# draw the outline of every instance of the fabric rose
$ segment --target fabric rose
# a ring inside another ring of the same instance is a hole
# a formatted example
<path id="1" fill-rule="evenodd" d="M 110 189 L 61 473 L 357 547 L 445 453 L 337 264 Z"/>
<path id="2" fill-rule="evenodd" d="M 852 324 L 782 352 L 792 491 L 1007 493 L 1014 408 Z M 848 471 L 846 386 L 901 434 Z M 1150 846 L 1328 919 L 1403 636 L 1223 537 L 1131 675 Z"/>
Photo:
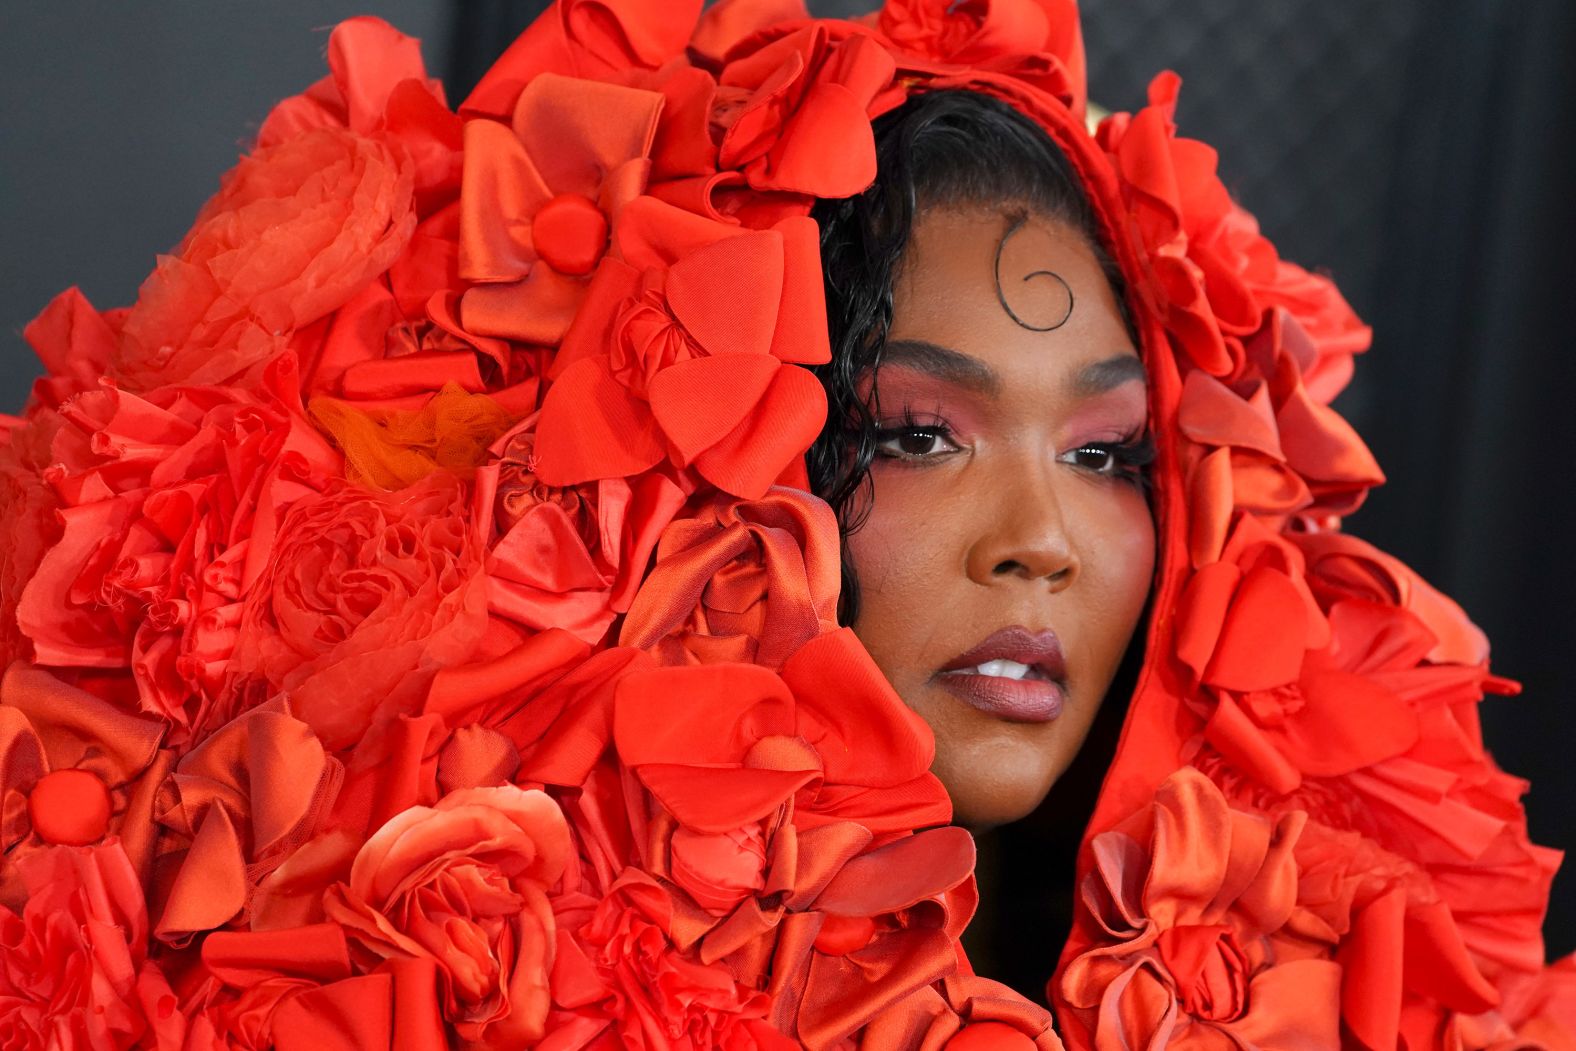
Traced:
<path id="1" fill-rule="evenodd" d="M 1331 622 L 1315 603 L 1305 581 L 1300 552 L 1249 519 L 1243 519 L 1228 546 L 1227 559 L 1203 567 L 1193 575 L 1178 604 L 1176 655 L 1202 688 L 1208 720 L 1204 737 L 1235 765 L 1271 790 L 1284 795 L 1297 789 L 1305 776 L 1329 777 L 1347 774 L 1406 752 L 1420 737 L 1418 715 L 1406 701 L 1371 675 L 1383 667 L 1414 666 L 1430 644 L 1425 634 L 1398 638 L 1396 650 L 1366 651 L 1360 641 L 1391 621 L 1384 611 L 1370 617 L 1355 609 L 1340 621 L 1344 637 L 1333 637 Z"/>
<path id="2" fill-rule="evenodd" d="M 16 623 L 16 612 L 24 589 L 48 551 L 60 538 L 62 527 L 58 517 L 59 499 L 45 479 L 45 470 L 51 465 L 54 434 L 63 423 L 57 413 L 40 409 L 28 420 L 0 418 L 0 517 L 7 525 L 9 541 L 0 551 L 0 661 L 7 665 L 15 661 L 32 659 L 32 644 Z"/>
<path id="3" fill-rule="evenodd" d="M 0 905 L 0 1046 L 31 1051 L 52 1048 L 154 1049 L 172 1051 L 182 1049 L 185 1025 L 169 983 L 147 954 L 148 921 L 139 879 L 117 842 L 91 847 L 58 846 L 24 859 L 19 866 L 29 895 L 20 915 Z"/>
<path id="4" fill-rule="evenodd" d="M 436 970 L 429 959 L 389 959 L 366 974 L 356 974 L 344 929 L 333 923 L 319 923 L 277 931 L 218 931 L 203 939 L 200 966 L 184 982 L 181 1010 L 189 1019 L 186 1051 L 302 1051 L 328 1047 L 357 1051 L 437 1051 L 447 1045 L 437 998 Z"/>
<path id="5" fill-rule="evenodd" d="M 792 813 L 784 817 L 801 832 L 837 821 L 854 821 L 876 836 L 905 833 L 913 828 L 945 823 L 950 817 L 948 801 L 928 767 L 935 747 L 928 728 L 895 694 L 849 630 L 840 628 L 807 644 L 785 662 L 778 674 L 754 665 L 724 664 L 634 671 L 617 683 L 611 732 L 621 760 L 678 824 L 702 832 L 726 833 L 768 819 L 792 799 Z M 872 756 L 857 746 L 865 740 L 882 740 L 887 746 Z M 667 717 L 677 707 L 686 713 L 682 722 Z"/>
<path id="6" fill-rule="evenodd" d="M 26 897 L 22 860 L 54 844 L 89 845 L 116 831 L 138 874 L 145 872 L 152 845 L 152 793 L 168 764 L 158 751 L 166 728 L 157 720 L 136 714 L 66 683 L 44 669 L 17 662 L 6 669 L 0 683 L 0 903 L 20 910 Z"/>
<path id="7" fill-rule="evenodd" d="M 1005 73 L 1059 99 L 1080 121 L 1083 117 L 1086 100 L 1085 56 L 1075 0 L 887 0 L 878 14 L 869 20 L 898 51 L 899 67 L 934 73 L 987 71 Z"/>
<path id="8" fill-rule="evenodd" d="M 1421 867 L 1376 845 L 1372 840 L 1356 832 L 1336 830 L 1311 820 L 1305 827 L 1294 852 L 1299 870 L 1297 910 L 1274 940 L 1279 959 L 1335 957 L 1343 965 L 1342 1022 L 1366 1047 L 1395 1046 L 1402 1036 L 1397 1007 L 1410 997 L 1434 1003 L 1436 1011 L 1482 1012 L 1496 1005 L 1500 998 L 1466 948 L 1458 928 L 1430 878 Z"/>
<path id="9" fill-rule="evenodd" d="M 460 313 L 467 331 L 540 345 L 557 345 L 575 316 L 592 274 L 608 247 L 610 226 L 623 206 L 644 192 L 651 164 L 649 156 L 664 96 L 656 92 L 545 73 L 532 80 L 520 95 L 509 124 L 480 118 L 466 123 L 464 188 L 461 197 L 460 278 L 475 285 L 461 296 Z"/>
<path id="10" fill-rule="evenodd" d="M 0 666 L 32 658 L 31 643 L 21 634 L 16 623 L 16 610 L 22 591 L 45 554 L 60 539 L 59 500 L 45 474 L 55 462 L 54 442 L 64 422 L 58 410 L 69 398 L 97 388 L 119 336 L 110 318 L 94 309 L 79 289 L 73 287 L 59 294 L 23 329 L 23 336 L 43 365 L 44 375 L 35 380 L 32 397 L 23 417 L 0 414 L 0 521 L 7 523 L 8 541 L 0 551 Z"/>
<path id="11" fill-rule="evenodd" d="M 458 200 L 424 220 L 413 234 L 409 245 L 390 268 L 335 313 L 311 354 L 305 356 L 303 388 L 313 394 L 343 398 L 354 407 L 370 412 L 418 410 L 436 391 L 451 385 L 471 394 L 486 393 L 517 418 L 535 410 L 547 353 L 544 348 L 524 346 L 471 332 L 461 325 L 459 263 L 460 209 Z"/>
<path id="12" fill-rule="evenodd" d="M 1212 1046 L 1229 1042 L 1266 1048 L 1340 1048 L 1340 966 L 1326 959 L 1277 960 L 1269 942 L 1292 915 L 1297 895 L 1297 867 L 1293 854 L 1305 817 L 1295 812 L 1273 820 L 1230 808 L 1222 793 L 1199 772 L 1185 767 L 1159 787 L 1152 806 L 1092 840 L 1094 866 L 1081 889 L 1084 905 L 1097 930 L 1094 945 L 1068 964 L 1059 978 L 1059 992 L 1100 1046 Z"/>
<path id="13" fill-rule="evenodd" d="M 813 637 L 835 629 L 841 563 L 840 540 L 834 517 L 825 504 L 801 491 L 776 486 L 760 499 L 747 502 L 718 497 L 691 516 L 677 521 L 664 532 L 656 560 L 622 626 L 619 644 L 652 650 L 664 664 L 728 661 L 753 663 L 774 669 Z"/>
<path id="14" fill-rule="evenodd" d="M 562 628 L 593 644 L 602 640 L 616 616 L 628 610 L 660 536 L 685 502 L 686 489 L 662 472 L 650 472 L 634 479 L 612 478 L 561 487 L 546 486 L 536 475 L 535 417 L 531 417 L 500 438 L 494 446 L 495 461 L 478 472 L 475 516 L 495 536 L 486 559 L 492 614 L 534 630 Z"/>
<path id="15" fill-rule="evenodd" d="M 610 1038 L 618 1046 L 724 1047 L 741 1051 L 788 1051 L 799 1046 L 765 1021 L 771 1002 L 766 995 L 739 982 L 724 965 L 693 960 L 676 949 L 665 932 L 672 923 L 672 906 L 666 891 L 647 875 L 632 869 L 623 873 L 602 898 L 581 892 L 562 895 L 555 903 L 559 940 L 552 978 L 553 1010 L 546 1021 L 557 1048 L 567 1051 L 601 1045 Z"/>
<path id="16" fill-rule="evenodd" d="M 889 88 L 896 68 L 892 58 L 874 39 L 864 34 L 842 35 L 823 24 L 810 24 L 732 58 L 720 72 L 712 122 L 721 130 L 718 164 L 725 171 L 739 171 L 753 190 L 832 198 L 850 196 L 868 187 L 875 177 L 875 144 L 868 113 L 875 99 Z"/>
<path id="17" fill-rule="evenodd" d="M 42 559 L 18 601 L 17 620 L 41 664 L 94 669 L 130 669 L 143 708 L 171 721 L 173 743 L 189 740 L 214 714 L 210 708 L 222 684 L 246 592 L 266 565 L 280 518 L 291 503 L 339 474 L 339 459 L 303 418 L 291 369 L 269 369 L 269 390 L 253 394 L 234 389 L 166 387 L 140 395 L 111 387 L 83 394 L 62 408 L 65 425 L 55 434 L 49 478 L 59 503 L 63 534 Z"/>
<path id="18" fill-rule="evenodd" d="M 728 959 L 735 973 L 795 990 L 772 1007 L 773 1025 L 819 1048 L 851 1034 L 880 1010 L 945 973 L 956 963 L 951 942 L 972 910 L 970 889 L 954 899 L 952 892 L 969 881 L 974 849 L 967 835 L 954 828 L 910 831 L 946 822 L 951 807 L 928 769 L 932 745 L 928 730 L 896 696 L 847 629 L 820 636 L 787 659 L 779 675 L 753 664 L 719 664 L 629 672 L 616 686 L 611 729 L 619 758 L 638 790 L 630 799 L 628 836 L 648 872 L 671 887 L 670 935 L 705 961 Z M 857 748 L 855 741 L 886 741 L 880 753 Z M 846 995 L 851 983 L 863 990 L 856 1005 Z"/>
<path id="19" fill-rule="evenodd" d="M 547 892 L 560 880 L 572 846 L 561 810 L 544 793 L 507 786 L 452 791 L 434 806 L 406 809 L 373 834 L 357 855 L 348 882 L 330 890 L 325 905 L 330 918 L 344 926 L 356 943 L 373 957 L 430 959 L 438 966 L 445 1019 L 465 1041 L 487 1048 L 513 1048 L 542 1038 L 549 1008 L 549 980 L 558 938 Z"/>
<path id="20" fill-rule="evenodd" d="M 343 305 L 394 262 L 414 230 L 413 178 L 407 162 L 381 143 L 344 130 L 321 128 L 261 149 L 241 160 L 173 255 L 162 257 L 125 321 L 109 374 L 132 391 L 179 383 L 208 384 L 233 380 L 286 349 L 291 335 Z"/>
<path id="21" fill-rule="evenodd" d="M 1249 511 L 1272 523 L 1296 517 L 1318 524 L 1357 510 L 1370 488 L 1383 482 L 1385 477 L 1363 442 L 1336 412 L 1309 396 L 1292 352 L 1273 348 L 1310 345 L 1294 320 L 1276 313 L 1264 330 L 1251 340 L 1251 352 L 1265 351 L 1264 378 L 1241 379 L 1232 388 L 1199 368 L 1187 372 L 1178 409 L 1178 429 L 1201 450 L 1188 469 L 1190 534 L 1189 547 L 1195 566 L 1219 559 L 1234 510 Z"/>
<path id="22" fill-rule="evenodd" d="M 401 33 L 379 18 L 363 16 L 346 19 L 333 28 L 326 51 L 330 73 L 299 95 L 284 100 L 272 109 L 259 132 L 258 147 L 270 147 L 320 128 L 343 129 L 387 143 L 410 165 L 418 214 L 425 217 L 452 199 L 459 189 L 461 161 L 461 122 L 447 107 L 441 81 L 427 75 L 418 40 Z"/>
<path id="23" fill-rule="evenodd" d="M 219 927 L 244 914 L 255 883 L 275 869 L 319 829 L 336 799 L 344 771 L 304 723 L 280 711 L 253 709 L 218 730 L 180 758 L 161 787 L 156 802 L 156 816 L 161 826 L 159 908 L 154 934 L 175 945 L 185 945 L 194 934 Z"/>
<path id="24" fill-rule="evenodd" d="M 461 107 L 461 114 L 507 120 L 523 90 L 539 76 L 549 73 L 614 83 L 627 83 L 633 71 L 657 70 L 683 55 L 702 6 L 702 0 L 675 0 L 658 9 L 643 0 L 555 0 L 510 46 L 490 68 Z"/>
<path id="25" fill-rule="evenodd" d="M 536 437 L 537 475 L 554 487 L 643 473 L 666 460 L 737 496 L 756 498 L 793 465 L 819 431 L 826 403 L 819 382 L 801 366 L 829 360 L 821 276 L 816 224 L 807 217 L 789 218 L 771 230 L 748 231 L 699 217 L 648 197 L 626 204 L 614 233 L 614 251 L 603 261 L 553 366 L 556 379 L 545 399 Z"/>
<path id="26" fill-rule="evenodd" d="M 486 629 L 486 587 L 479 547 L 466 515 L 465 494 L 457 483 L 441 474 L 397 493 L 381 494 L 342 485 L 295 502 L 281 524 L 270 561 L 248 599 L 238 629 L 227 697 L 238 708 L 278 692 L 287 696 L 290 713 L 305 722 L 331 751 L 349 748 L 399 714 L 417 708 L 438 669 L 467 660 Z"/>
<path id="27" fill-rule="evenodd" d="M 1312 401 L 1326 405 L 1351 377 L 1351 356 L 1367 348 L 1371 335 L 1328 280 L 1281 260 L 1250 215 L 1235 206 L 1216 172 L 1216 152 L 1201 142 L 1176 136 L 1173 119 L 1180 79 L 1164 72 L 1149 85 L 1149 105 L 1135 115 L 1115 114 L 1102 123 L 1097 137 L 1118 173 L 1135 245 L 1150 274 L 1140 289 L 1162 319 L 1180 357 L 1230 384 L 1253 368 L 1246 341 L 1264 326 L 1267 314 L 1283 310 L 1307 338 L 1307 359 L 1299 371 Z"/>

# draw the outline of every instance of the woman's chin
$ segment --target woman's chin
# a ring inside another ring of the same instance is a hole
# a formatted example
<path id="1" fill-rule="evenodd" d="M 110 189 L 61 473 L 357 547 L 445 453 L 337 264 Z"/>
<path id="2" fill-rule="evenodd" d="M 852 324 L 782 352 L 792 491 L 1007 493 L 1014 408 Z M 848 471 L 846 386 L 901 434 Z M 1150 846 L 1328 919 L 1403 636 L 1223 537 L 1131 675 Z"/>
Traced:
<path id="1" fill-rule="evenodd" d="M 971 748 L 960 755 L 940 746 L 932 769 L 950 793 L 954 810 L 954 823 L 978 833 L 1022 819 L 1035 810 L 1047 796 L 1065 764 L 1054 763 L 1044 751 L 1017 746 L 1017 741 L 981 749 Z"/>

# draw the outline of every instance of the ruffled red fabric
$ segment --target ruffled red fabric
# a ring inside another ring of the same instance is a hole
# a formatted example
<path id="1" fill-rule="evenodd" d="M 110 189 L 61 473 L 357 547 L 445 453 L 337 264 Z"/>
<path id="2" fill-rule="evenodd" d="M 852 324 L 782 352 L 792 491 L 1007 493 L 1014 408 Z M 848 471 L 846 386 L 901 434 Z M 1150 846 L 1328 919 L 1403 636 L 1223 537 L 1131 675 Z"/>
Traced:
<path id="1" fill-rule="evenodd" d="M 972 845 L 932 774 L 932 737 L 836 616 L 841 538 L 829 509 L 808 494 L 802 454 L 824 425 L 825 399 L 809 368 L 830 360 L 814 200 L 858 193 L 876 176 L 871 120 L 920 90 L 968 88 L 1001 98 L 1042 125 L 1072 161 L 1125 283 L 1149 379 L 1160 562 L 1139 685 L 1080 856 L 1074 931 L 1048 992 L 1069 1047 L 1576 1048 L 1576 964 L 1545 966 L 1539 931 L 1558 854 L 1528 841 L 1519 782 L 1488 757 L 1476 708 L 1516 686 L 1488 672 L 1488 643 L 1458 608 L 1398 562 L 1338 529 L 1383 473 L 1331 404 L 1371 336 L 1330 281 L 1283 260 L 1220 182 L 1212 149 L 1177 134 L 1178 78 L 1156 77 L 1146 107 L 1086 130 L 1084 55 L 1073 0 L 895 0 L 858 21 L 811 20 L 797 0 L 557 0 L 452 113 L 413 40 L 374 18 L 345 21 L 328 38 L 328 75 L 269 114 L 256 143 L 127 309 L 98 312 L 75 289 L 58 296 L 24 332 L 46 368 L 24 413 L 0 426 L 0 1046 L 23 1048 L 579 1048 L 1051 1051 L 1062 1046 L 1045 1009 L 973 972 L 959 939 L 976 906 Z"/>

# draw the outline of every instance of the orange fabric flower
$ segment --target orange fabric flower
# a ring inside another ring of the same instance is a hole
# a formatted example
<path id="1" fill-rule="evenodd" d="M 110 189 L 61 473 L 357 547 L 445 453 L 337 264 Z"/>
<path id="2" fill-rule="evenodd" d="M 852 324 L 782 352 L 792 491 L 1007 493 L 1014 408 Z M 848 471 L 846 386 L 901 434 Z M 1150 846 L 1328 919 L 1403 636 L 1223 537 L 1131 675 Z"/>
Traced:
<path id="1" fill-rule="evenodd" d="M 1098 1047 L 1165 1046 L 1220 1046 L 1231 1041 L 1266 1048 L 1340 1048 L 1340 969 L 1333 961 L 1317 959 L 1277 961 L 1269 941 L 1290 919 L 1297 896 L 1297 869 L 1293 854 L 1304 816 L 1292 813 L 1274 821 L 1231 809 L 1218 789 L 1199 772 L 1184 768 L 1159 787 L 1152 807 L 1091 841 L 1096 862 L 1083 887 L 1084 904 L 1099 929 L 1094 945 L 1068 965 L 1060 977 L 1061 995 L 1084 1015 Z"/>
<path id="2" fill-rule="evenodd" d="M 51 1048 L 154 1049 L 176 1051 L 182 1047 L 185 1020 L 175 1012 L 176 999 L 164 975 L 148 957 L 146 912 L 139 878 L 117 843 L 93 847 L 55 847 L 22 860 L 20 868 L 29 895 L 20 916 L 0 905 L 0 1045 L 30 1051 Z"/>
<path id="3" fill-rule="evenodd" d="M 840 573 L 840 536 L 833 516 L 825 504 L 799 490 L 775 487 L 759 500 L 745 502 L 720 497 L 665 530 L 655 562 L 623 624 L 619 644 L 653 650 L 664 664 L 735 661 L 775 668 L 814 636 L 835 629 Z"/>
<path id="4" fill-rule="evenodd" d="M 614 234 L 614 254 L 603 261 L 554 365 L 556 380 L 546 396 L 537 432 L 537 475 L 554 487 L 639 474 L 667 459 L 734 495 L 757 498 L 800 456 L 820 429 L 826 402 L 818 380 L 795 364 L 816 364 L 829 359 L 824 313 L 816 226 L 809 218 L 787 219 L 770 231 L 746 231 L 697 217 L 649 197 L 626 205 Z"/>
<path id="5" fill-rule="evenodd" d="M 308 724 L 330 750 L 348 748 L 402 712 L 416 709 L 438 669 L 464 661 L 475 649 L 486 627 L 486 589 L 479 546 L 466 519 L 463 490 L 440 475 L 395 494 L 380 494 L 343 486 L 296 501 L 282 523 L 268 566 L 253 589 L 240 620 L 226 697 L 231 706 L 281 691 L 287 696 L 290 712 Z"/>
<path id="6" fill-rule="evenodd" d="M 467 122 L 465 134 L 465 178 L 461 201 L 460 277 L 476 285 L 461 296 L 461 316 L 468 332 L 542 345 L 558 344 L 574 318 L 592 274 L 607 249 L 609 229 L 622 207 L 644 191 L 650 167 L 649 156 L 663 99 L 660 93 L 546 73 L 534 79 L 521 93 L 508 124 L 482 119 Z"/>
<path id="7" fill-rule="evenodd" d="M 486 395 L 470 394 L 451 382 L 430 397 L 419 410 L 382 409 L 364 410 L 336 399 L 320 398 L 312 400 L 308 411 L 346 456 L 346 477 L 357 484 L 384 490 L 396 490 L 415 483 L 441 469 L 468 481 L 486 457 L 488 448 L 513 422 L 507 410 Z"/>
<path id="8" fill-rule="evenodd" d="M 21 860 L 53 844 L 88 845 L 116 831 L 135 852 L 134 866 L 141 869 L 151 845 L 151 806 L 137 788 L 145 772 L 155 765 L 165 728 L 155 719 L 138 716 L 66 683 L 46 670 L 19 662 L 7 668 L 0 682 L 0 903 L 20 910 L 25 897 Z"/>
<path id="9" fill-rule="evenodd" d="M 490 605 L 494 614 L 531 629 L 562 628 L 593 644 L 602 641 L 615 617 L 629 608 L 661 534 L 685 502 L 685 488 L 659 471 L 631 480 L 613 478 L 562 487 L 546 486 L 536 475 L 534 416 L 500 438 L 494 447 L 497 460 L 478 474 L 476 519 L 496 534 L 487 559 Z"/>
<path id="10" fill-rule="evenodd" d="M 175 253 L 162 258 L 126 319 L 109 374 L 133 391 L 174 383 L 220 383 L 235 379 L 284 350 L 291 334 L 341 307 L 395 261 L 414 230 L 413 178 L 407 162 L 380 142 L 344 130 L 321 128 L 255 151 L 232 170 Z"/>
<path id="11" fill-rule="evenodd" d="M 330 918 L 343 925 L 359 945 L 378 957 L 432 959 L 442 984 L 444 1016 L 462 1038 L 481 1047 L 511 1048 L 542 1038 L 549 1004 L 548 982 L 557 939 L 547 892 L 561 877 L 570 849 L 569 832 L 559 808 L 543 793 L 504 786 L 451 792 L 434 806 L 402 811 L 375 833 L 358 852 L 347 883 L 331 890 L 325 903 Z"/>

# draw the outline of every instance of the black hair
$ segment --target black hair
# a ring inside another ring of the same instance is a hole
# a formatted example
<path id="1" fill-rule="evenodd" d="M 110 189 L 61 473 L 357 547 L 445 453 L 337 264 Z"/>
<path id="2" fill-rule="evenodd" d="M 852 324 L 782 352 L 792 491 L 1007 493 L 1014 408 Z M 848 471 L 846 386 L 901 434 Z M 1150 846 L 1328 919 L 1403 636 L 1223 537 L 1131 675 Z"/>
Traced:
<path id="1" fill-rule="evenodd" d="M 811 489 L 834 509 L 844 538 L 859 527 L 868 508 L 868 475 L 877 444 L 874 385 L 867 403 L 858 389 L 863 379 L 875 375 L 893 315 L 893 289 L 915 220 L 927 208 L 966 206 L 990 207 L 1020 220 L 1030 215 L 1058 221 L 1085 236 L 1125 311 L 1122 275 L 1099 239 L 1094 211 L 1069 160 L 1041 127 L 1002 101 L 967 89 L 921 93 L 874 122 L 878 174 L 872 185 L 856 197 L 818 201 L 813 213 L 819 225 L 832 361 L 815 369 L 827 393 L 828 415 L 822 431 L 806 455 Z M 845 546 L 839 619 L 847 625 L 859 616 L 859 584 Z"/>

